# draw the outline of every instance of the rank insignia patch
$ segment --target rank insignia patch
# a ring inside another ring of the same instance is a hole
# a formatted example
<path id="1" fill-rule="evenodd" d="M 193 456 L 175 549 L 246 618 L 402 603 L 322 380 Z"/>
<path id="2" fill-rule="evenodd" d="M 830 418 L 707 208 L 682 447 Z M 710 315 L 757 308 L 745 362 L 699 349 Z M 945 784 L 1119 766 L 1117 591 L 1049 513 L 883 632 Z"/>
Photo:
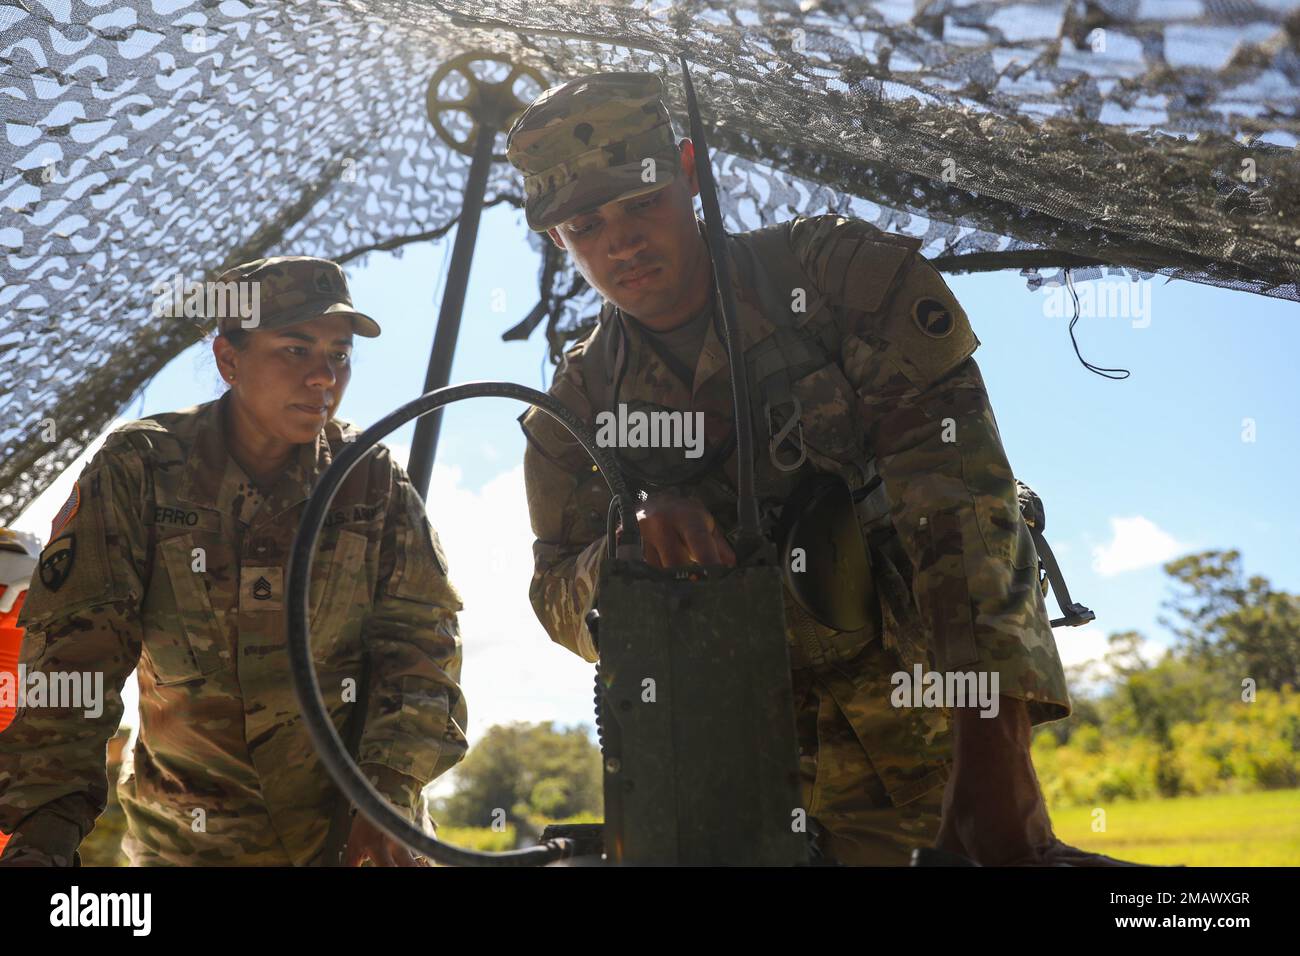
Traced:
<path id="1" fill-rule="evenodd" d="M 43 552 L 39 566 L 40 579 L 49 591 L 57 591 L 66 581 L 74 564 L 76 549 L 75 534 L 69 534 L 52 542 Z"/>
<path id="2" fill-rule="evenodd" d="M 278 611 L 282 609 L 283 595 L 283 569 L 279 567 L 243 567 L 241 573 L 239 608 L 241 612 L 254 611 Z"/>
<path id="3" fill-rule="evenodd" d="M 952 313 L 947 307 L 937 300 L 932 298 L 919 298 L 912 307 L 912 315 L 915 323 L 921 332 L 931 337 L 938 338 L 944 337 L 951 333 L 955 325 Z"/>

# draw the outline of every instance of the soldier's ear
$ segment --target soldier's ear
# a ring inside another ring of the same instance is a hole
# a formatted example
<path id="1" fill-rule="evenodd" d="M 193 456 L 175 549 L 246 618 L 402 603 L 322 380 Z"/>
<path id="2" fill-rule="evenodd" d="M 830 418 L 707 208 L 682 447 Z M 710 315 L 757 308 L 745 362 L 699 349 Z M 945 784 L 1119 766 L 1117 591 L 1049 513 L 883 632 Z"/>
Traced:
<path id="1" fill-rule="evenodd" d="M 237 359 L 238 351 L 232 342 L 225 335 L 219 335 L 212 340 L 212 347 L 219 374 L 226 383 L 232 383 L 237 373 Z"/>
<path id="2" fill-rule="evenodd" d="M 553 227 L 547 230 L 547 233 L 554 245 L 561 250 L 567 250 L 561 237 L 557 227 Z"/>
<path id="3" fill-rule="evenodd" d="M 693 142 L 688 138 L 683 138 L 678 145 L 680 156 L 680 165 L 683 176 L 689 185 L 690 195 L 693 197 L 699 194 L 699 185 L 696 170 Z"/>

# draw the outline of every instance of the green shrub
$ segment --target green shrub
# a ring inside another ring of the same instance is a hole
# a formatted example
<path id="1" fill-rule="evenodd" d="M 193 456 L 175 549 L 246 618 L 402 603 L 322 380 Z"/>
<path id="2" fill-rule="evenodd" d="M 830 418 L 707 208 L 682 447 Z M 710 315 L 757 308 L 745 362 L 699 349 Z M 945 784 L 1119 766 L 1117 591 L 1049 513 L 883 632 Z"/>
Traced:
<path id="1" fill-rule="evenodd" d="M 1300 694 L 1288 686 L 1274 692 L 1261 692 L 1253 703 L 1221 698 L 1207 709 L 1203 720 L 1174 722 L 1167 730 L 1167 740 L 1098 729 L 1088 724 L 1076 728 L 1068 743 L 1058 745 L 1054 734 L 1036 734 L 1031 752 L 1046 799 L 1055 806 L 1081 806 L 1118 800 L 1139 800 L 1162 796 L 1234 793 L 1300 787 Z"/>

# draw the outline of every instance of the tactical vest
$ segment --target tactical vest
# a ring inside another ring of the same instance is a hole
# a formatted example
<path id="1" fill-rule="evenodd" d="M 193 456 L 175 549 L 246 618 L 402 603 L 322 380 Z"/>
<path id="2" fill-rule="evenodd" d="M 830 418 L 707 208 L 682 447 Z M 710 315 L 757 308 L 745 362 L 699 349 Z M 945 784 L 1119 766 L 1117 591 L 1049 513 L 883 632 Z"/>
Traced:
<path id="1" fill-rule="evenodd" d="M 787 222 L 728 239 L 737 290 L 744 290 L 745 307 L 738 304 L 737 319 L 745 331 L 754 331 L 753 303 L 758 302 L 770 331 L 746 345 L 755 456 L 755 484 L 765 531 L 779 546 L 788 545 L 791 496 L 802 502 L 825 489 L 827 477 L 840 479 L 852 498 L 857 527 L 869 562 L 863 574 L 872 590 L 865 625 L 847 631 L 817 620 L 786 586 L 787 630 L 794 667 L 815 667 L 849 661 L 882 633 L 905 667 L 924 659 L 923 639 L 910 591 L 911 570 L 888 518 L 889 505 L 868 448 L 856 393 L 839 366 L 847 319 L 801 267 L 789 244 Z M 599 327 L 587 345 L 588 353 L 600 356 L 600 363 L 586 363 L 585 388 L 593 411 L 609 410 L 633 397 L 649 401 L 653 396 L 625 396 L 617 386 L 629 357 L 625 319 L 612 304 L 606 302 Z M 702 476 L 687 476 L 686 489 L 705 499 L 725 531 L 734 519 L 735 485 L 718 476 L 720 471 L 734 475 L 735 447 L 732 440 Z M 807 575 L 826 575 L 848 537 L 841 533 L 809 553 Z M 882 235 L 882 241 L 899 251 L 890 263 L 888 281 L 891 285 L 920 244 L 916 239 Z M 792 555 L 782 554 L 788 570 Z M 729 389 L 729 374 L 719 374 Z M 726 343 L 719 323 L 714 328 Z M 794 290 L 803 290 L 802 303 Z"/>

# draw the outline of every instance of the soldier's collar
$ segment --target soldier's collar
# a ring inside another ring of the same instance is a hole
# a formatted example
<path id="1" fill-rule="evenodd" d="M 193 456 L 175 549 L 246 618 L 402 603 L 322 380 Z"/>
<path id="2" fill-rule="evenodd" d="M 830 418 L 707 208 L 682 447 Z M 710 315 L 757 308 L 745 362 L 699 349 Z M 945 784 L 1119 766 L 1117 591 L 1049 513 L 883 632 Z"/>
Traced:
<path id="1" fill-rule="evenodd" d="M 316 479 L 330 465 L 332 454 L 323 429 L 316 437 L 315 441 L 298 446 L 297 453 L 288 468 L 281 474 L 272 488 L 268 489 L 262 511 L 263 517 L 272 517 L 306 500 L 310 495 Z"/>
<path id="2" fill-rule="evenodd" d="M 225 510 L 249 494 L 239 486 L 251 486 L 252 482 L 229 453 L 225 432 L 225 415 L 230 400 L 228 391 L 218 399 L 201 407 L 194 439 L 177 492 L 179 498 L 201 507 Z M 316 479 L 332 463 L 332 454 L 327 436 L 323 429 L 312 442 L 301 445 L 291 463 L 271 489 L 265 489 L 265 499 L 258 513 L 272 516 L 308 498 Z M 250 520 L 253 515 L 238 515 L 243 520 Z"/>
<path id="3" fill-rule="evenodd" d="M 201 405 L 193 440 L 176 493 L 180 499 L 205 508 L 217 508 L 223 500 L 235 497 L 223 494 L 223 486 L 228 483 L 230 466 L 235 464 L 227 452 L 224 436 L 224 410 L 229 397 L 227 392 L 220 399 Z M 243 474 L 236 465 L 236 472 Z"/>

